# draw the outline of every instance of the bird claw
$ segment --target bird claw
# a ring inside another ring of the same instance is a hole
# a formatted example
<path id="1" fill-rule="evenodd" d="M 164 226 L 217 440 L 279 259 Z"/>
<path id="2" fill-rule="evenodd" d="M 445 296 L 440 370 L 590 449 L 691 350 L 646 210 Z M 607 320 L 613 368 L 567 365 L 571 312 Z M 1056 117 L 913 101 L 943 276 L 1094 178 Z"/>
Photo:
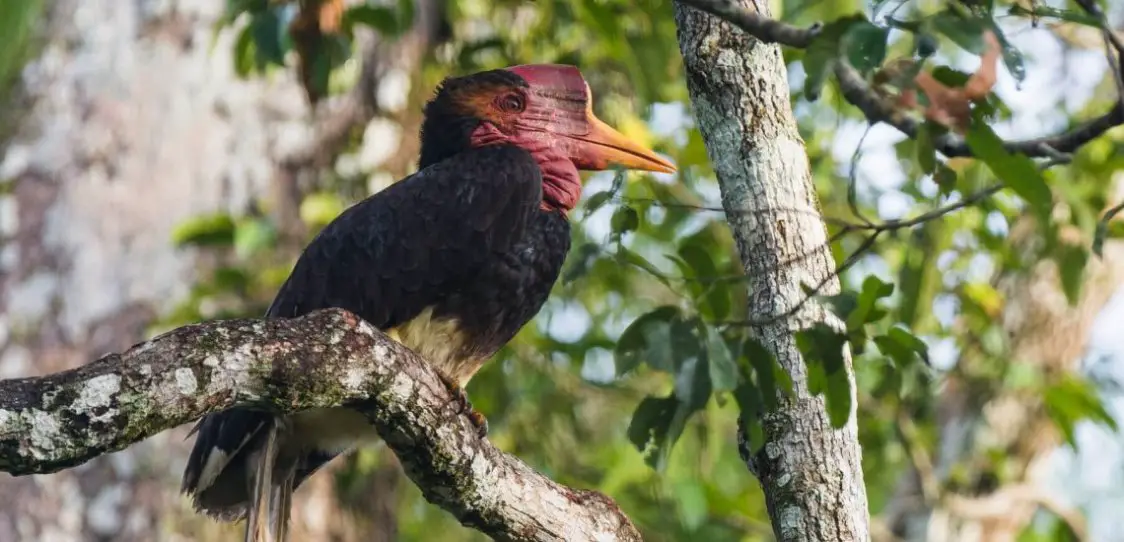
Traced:
<path id="1" fill-rule="evenodd" d="M 485 416 L 474 409 L 463 387 L 444 375 L 441 375 L 441 379 L 453 396 L 452 402 L 457 413 L 466 415 L 476 429 L 480 438 L 485 438 L 488 433 L 488 423 Z"/>

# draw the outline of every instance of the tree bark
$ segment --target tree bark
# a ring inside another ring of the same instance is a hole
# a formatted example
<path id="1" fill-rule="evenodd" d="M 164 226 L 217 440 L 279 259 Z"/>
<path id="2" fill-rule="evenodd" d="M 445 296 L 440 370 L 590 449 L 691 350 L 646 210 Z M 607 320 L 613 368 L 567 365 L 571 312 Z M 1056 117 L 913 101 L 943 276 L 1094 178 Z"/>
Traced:
<path id="1" fill-rule="evenodd" d="M 142 340 L 149 323 L 184 295 L 208 258 L 171 246 L 171 232 L 181 222 L 196 215 L 222 211 L 239 214 L 270 193 L 282 227 L 296 219 L 301 189 L 314 184 L 317 174 L 332 165 L 348 135 L 377 116 L 382 130 L 369 130 L 363 146 L 387 150 L 384 162 L 362 160 L 365 169 L 391 169 L 397 179 L 402 160 L 397 145 L 412 159 L 417 126 L 392 127 L 413 113 L 379 99 L 408 92 L 388 83 L 409 80 L 438 38 L 441 1 L 417 0 L 415 29 L 394 40 L 364 39 L 362 86 L 350 94 L 327 100 L 311 114 L 301 89 L 291 71 L 241 81 L 232 68 L 233 31 L 220 32 L 212 44 L 212 27 L 225 9 L 225 0 L 116 2 L 60 0 L 49 3 L 42 20 L 41 50 L 28 65 L 20 87 L 27 104 L 12 140 L 0 142 L 0 315 L 0 378 L 56 372 Z M 28 540 L 135 542 L 157 540 L 166 534 L 201 541 L 240 540 L 240 532 L 196 515 L 174 491 L 190 444 L 185 426 L 78 468 L 30 479 L 0 475 L 0 542 Z M 331 471 L 347 464 L 337 460 L 307 482 L 294 497 L 296 509 L 292 529 L 295 539 L 353 541 L 383 536 L 366 516 L 352 520 L 342 509 Z M 379 506 L 398 506 L 393 483 L 382 483 Z"/>
<path id="2" fill-rule="evenodd" d="M 869 539 L 869 522 L 854 408 L 846 425 L 838 431 L 831 427 L 822 397 L 811 396 L 806 385 L 806 368 L 795 341 L 795 332 L 820 322 L 838 325 L 822 307 L 810 302 L 789 317 L 782 317 L 805 298 L 801 283 L 813 286 L 834 275 L 834 265 L 813 188 L 807 156 L 791 110 L 784 62 L 778 46 L 761 42 L 717 18 L 677 2 L 675 12 L 681 53 L 684 59 L 688 88 L 698 124 L 720 185 L 724 205 L 747 276 L 752 277 L 749 310 L 755 320 L 774 320 L 751 328 L 751 332 L 776 358 L 793 379 L 795 395 L 762 419 L 766 444 L 755 454 L 743 453 L 748 467 L 761 481 L 776 537 L 783 541 L 844 541 Z M 738 0 L 734 2 L 768 17 L 768 3 Z M 786 209 L 787 212 L 744 213 L 744 209 Z M 823 293 L 839 289 L 837 281 L 831 279 Z M 844 353 L 850 375 L 850 353 Z M 851 394 L 856 395 L 852 375 Z"/>
<path id="3" fill-rule="evenodd" d="M 297 319 L 231 320 L 186 326 L 77 368 L 41 377 L 0 381 L 0 470 L 19 475 L 49 473 L 76 466 L 212 412 L 236 406 L 252 405 L 281 413 L 346 405 L 362 410 L 429 501 L 448 510 L 462 522 L 500 541 L 641 541 L 638 531 L 612 500 L 598 492 L 577 490 L 556 484 L 518 459 L 500 451 L 480 434 L 430 364 L 351 313 L 330 308 Z"/>

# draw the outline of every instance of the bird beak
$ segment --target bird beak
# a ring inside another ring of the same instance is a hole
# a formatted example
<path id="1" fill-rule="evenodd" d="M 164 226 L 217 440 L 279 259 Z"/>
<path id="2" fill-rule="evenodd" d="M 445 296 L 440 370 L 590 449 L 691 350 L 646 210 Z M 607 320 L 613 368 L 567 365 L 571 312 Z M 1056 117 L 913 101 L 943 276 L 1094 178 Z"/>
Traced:
<path id="1" fill-rule="evenodd" d="M 653 151 L 630 141 L 626 136 L 597 118 L 590 107 L 586 109 L 585 120 L 590 132 L 582 135 L 569 135 L 576 143 L 572 149 L 572 160 L 579 169 L 588 170 L 605 170 L 610 168 L 611 163 L 630 169 L 668 173 L 676 172 L 676 168 L 672 163 L 659 156 Z"/>

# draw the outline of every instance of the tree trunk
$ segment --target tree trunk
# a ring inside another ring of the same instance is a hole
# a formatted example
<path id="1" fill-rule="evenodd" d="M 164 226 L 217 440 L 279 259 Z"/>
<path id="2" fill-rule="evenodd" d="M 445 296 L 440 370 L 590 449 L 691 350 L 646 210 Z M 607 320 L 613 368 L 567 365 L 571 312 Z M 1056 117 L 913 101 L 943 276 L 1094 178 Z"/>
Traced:
<path id="1" fill-rule="evenodd" d="M 698 123 L 721 188 L 724 205 L 747 276 L 752 277 L 749 312 L 753 319 L 764 320 L 788 312 L 805 297 L 800 284 L 814 285 L 834 274 L 834 262 L 826 242 L 826 229 L 818 211 L 807 156 L 791 110 L 785 68 L 779 47 L 759 42 L 726 22 L 677 2 L 676 17 L 680 47 L 684 59 L 688 89 Z M 806 384 L 806 367 L 793 337 L 797 331 L 832 318 L 821 308 L 810 302 L 792 316 L 754 327 L 751 331 L 793 377 L 795 396 L 762 419 L 766 442 L 760 452 L 747 456 L 747 466 L 762 483 L 775 534 L 782 541 L 844 541 L 869 539 L 869 522 L 854 407 L 847 424 L 840 430 L 832 429 L 822 397 L 810 396 Z M 768 17 L 768 3 L 737 0 L 739 4 Z M 750 208 L 783 209 L 788 212 L 743 212 Z M 838 289 L 837 281 L 831 280 L 823 293 Z M 844 354 L 850 374 L 850 354 Z"/>
<path id="2" fill-rule="evenodd" d="M 0 222 L 0 378 L 38 375 L 68 368 L 142 340 L 147 324 L 187 292 L 202 261 L 195 252 L 174 249 L 170 232 L 183 220 L 202 213 L 228 211 L 239 214 L 256 199 L 286 194 L 285 178 L 274 165 L 293 166 L 302 182 L 332 164 L 343 145 L 321 145 L 329 115 L 339 111 L 331 101 L 312 113 L 292 71 L 240 81 L 232 68 L 233 31 L 221 32 L 212 48 L 212 26 L 223 13 L 226 1 L 136 2 L 55 0 L 46 11 L 42 53 L 28 65 L 22 85 L 30 104 L 13 139 L 0 145 L 0 193 L 0 213 L 15 213 Z M 238 539 L 239 529 L 196 515 L 178 493 L 179 478 L 190 443 L 184 426 L 73 470 L 19 479 L 0 474 L 0 542 L 27 540 L 82 541 L 90 540 L 147 541 L 183 536 L 200 542 Z M 394 43 L 373 43 L 363 51 L 369 86 L 363 88 L 360 113 L 346 119 L 347 127 L 362 126 L 378 113 L 393 122 L 406 113 L 377 102 L 383 76 L 414 74 L 436 38 L 439 1 L 419 0 L 415 29 Z M 350 512 L 341 507 L 332 475 L 328 471 L 309 480 L 295 496 L 294 539 L 324 540 L 393 539 L 394 525 L 365 526 L 372 510 Z M 377 496 L 381 507 L 394 506 L 397 483 L 376 478 L 371 485 L 388 492 Z M 383 132 L 372 145 L 398 145 Z M 408 127 L 398 133 L 407 141 L 415 137 Z"/>

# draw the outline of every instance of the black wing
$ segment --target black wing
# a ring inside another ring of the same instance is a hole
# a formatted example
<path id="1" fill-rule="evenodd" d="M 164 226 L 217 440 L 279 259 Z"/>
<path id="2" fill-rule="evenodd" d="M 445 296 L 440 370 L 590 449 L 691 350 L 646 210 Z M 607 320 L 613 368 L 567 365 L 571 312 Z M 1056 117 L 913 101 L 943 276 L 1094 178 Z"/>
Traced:
<path id="1" fill-rule="evenodd" d="M 409 320 L 433 303 L 468 284 L 492 257 L 510 250 L 523 234 L 542 201 L 541 170 L 529 153 L 516 147 L 502 146 L 471 150 L 429 167 L 350 207 L 317 235 L 305 250 L 268 311 L 267 317 L 296 317 L 318 309 L 333 307 L 350 310 L 380 329 L 388 329 Z M 196 494 L 196 506 L 223 517 L 246 502 L 245 453 L 257 445 L 255 437 L 272 418 L 271 414 L 242 407 L 204 416 L 192 431 L 199 433 L 183 476 L 183 492 Z"/>

